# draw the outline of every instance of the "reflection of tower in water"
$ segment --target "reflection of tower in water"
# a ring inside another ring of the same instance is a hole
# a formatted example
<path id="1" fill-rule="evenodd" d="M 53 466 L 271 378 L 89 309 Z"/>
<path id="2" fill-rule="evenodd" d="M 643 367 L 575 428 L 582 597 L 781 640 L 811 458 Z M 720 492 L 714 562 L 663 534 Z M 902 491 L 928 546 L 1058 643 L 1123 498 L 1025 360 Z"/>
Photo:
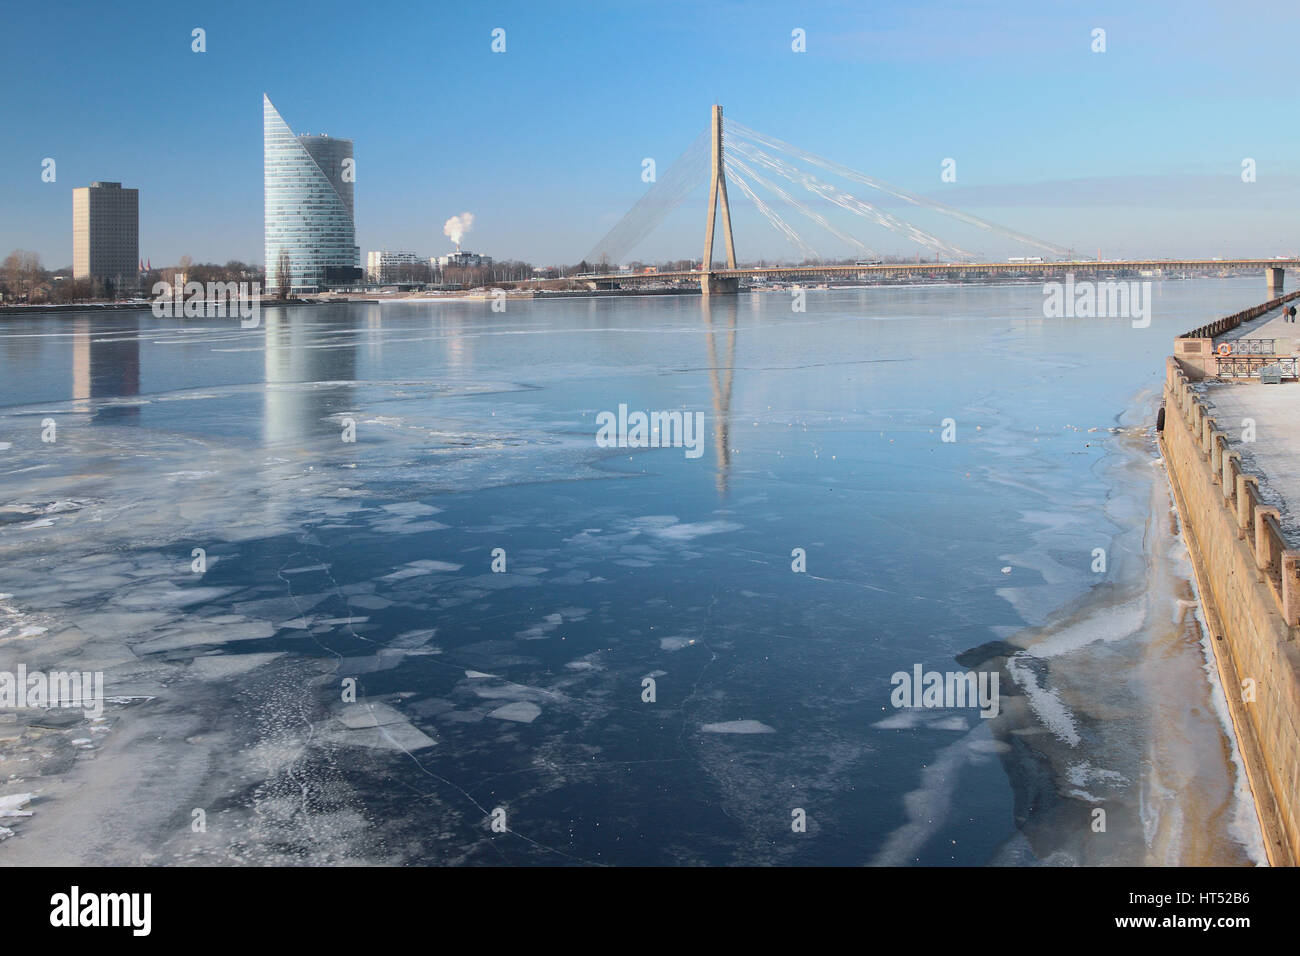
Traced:
<path id="1" fill-rule="evenodd" d="M 354 381 L 356 372 L 356 319 L 322 315 L 322 310 L 299 310 L 296 316 L 283 306 L 264 309 L 265 338 L 263 439 L 268 444 L 301 440 L 328 432 L 338 433 L 339 427 L 328 416 L 352 411 Z M 321 335 L 322 328 L 347 330 L 337 334 Z"/>
<path id="2" fill-rule="evenodd" d="M 128 315 L 112 318 L 110 328 L 94 331 L 91 317 L 80 317 L 74 320 L 72 367 L 72 399 L 79 402 L 99 398 L 117 398 L 137 396 L 140 392 L 139 317 Z M 110 405 L 96 409 L 92 421 L 120 423 L 137 421 L 141 415 L 138 405 L 116 406 Z"/>
<path id="3" fill-rule="evenodd" d="M 738 315 L 738 301 L 727 296 L 715 304 L 713 297 L 703 296 L 700 301 L 702 305 L 712 391 L 716 466 L 716 482 L 719 493 L 725 496 L 728 486 L 730 459 L 729 437 L 730 425 L 730 411 L 734 370 L 734 360 Z M 719 329 L 715 328 L 715 312 L 719 325 L 726 324 L 724 364 L 720 365 L 716 340 Z"/>
<path id="4" fill-rule="evenodd" d="M 466 322 L 461 314 L 450 314 L 440 320 L 439 327 L 445 334 L 445 343 L 444 347 L 446 367 L 450 370 L 458 370 L 472 366 L 473 360 L 473 339 L 466 335 Z"/>

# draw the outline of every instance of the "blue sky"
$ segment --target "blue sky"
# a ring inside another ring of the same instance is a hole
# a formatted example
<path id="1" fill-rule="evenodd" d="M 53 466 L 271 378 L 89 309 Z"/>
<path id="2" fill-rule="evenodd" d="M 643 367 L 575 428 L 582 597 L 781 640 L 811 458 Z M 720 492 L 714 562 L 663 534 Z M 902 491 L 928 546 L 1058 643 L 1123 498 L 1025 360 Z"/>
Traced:
<path id="1" fill-rule="evenodd" d="M 740 122 L 847 165 L 1032 235 L 1102 255 L 1268 255 L 1299 252 L 1295 211 L 1300 208 L 1300 136 L 1295 123 L 1300 8 L 1294 4 L 1102 3 L 815 3 L 641 2 L 421 3 L 8 3 L 0 34 L 0 256 L 17 247 L 35 249 L 51 268 L 71 263 L 71 189 L 99 178 L 141 188 L 141 253 L 158 265 L 179 259 L 260 261 L 262 241 L 261 93 L 266 92 L 293 129 L 355 139 L 358 244 L 438 254 L 448 249 L 441 223 L 464 210 L 476 214 L 467 249 L 542 263 L 577 261 L 642 194 L 641 159 L 655 157 L 661 171 L 704 129 L 714 101 Z M 641 259 L 699 256 L 705 197 L 693 197 L 633 253 Z M 741 259 L 795 254 L 733 188 Z M 924 226 L 989 256 L 1026 253 L 988 237 L 926 220 Z M 854 230 L 881 251 L 911 255 L 918 248 L 873 226 Z M 192 28 L 207 30 L 207 53 L 191 52 Z M 957 182 L 940 182 L 940 163 L 957 160 Z M 57 160 L 57 182 L 40 181 L 45 156 Z M 1093 28 L 1106 29 L 1107 52 L 1090 51 Z M 793 28 L 806 30 L 807 53 L 791 52 Z M 832 239 L 813 242 L 827 256 L 849 253 Z M 495 27 L 506 29 L 506 53 L 489 49 Z M 1257 182 L 1241 182 L 1241 162 L 1256 161 Z"/>

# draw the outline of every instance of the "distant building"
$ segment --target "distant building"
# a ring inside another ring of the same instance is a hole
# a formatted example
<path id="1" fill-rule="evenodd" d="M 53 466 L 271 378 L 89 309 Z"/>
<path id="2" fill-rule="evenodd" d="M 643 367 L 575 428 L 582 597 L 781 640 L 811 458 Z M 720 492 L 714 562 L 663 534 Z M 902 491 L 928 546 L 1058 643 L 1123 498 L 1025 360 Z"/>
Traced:
<path id="1" fill-rule="evenodd" d="M 382 283 L 396 281 L 401 277 L 401 266 L 424 266 L 425 260 L 414 252 L 402 251 L 379 250 L 368 252 L 366 274 L 369 280 Z"/>
<path id="2" fill-rule="evenodd" d="M 293 294 L 321 291 L 331 285 L 352 283 L 361 278 L 360 251 L 355 241 L 353 141 L 321 135 L 295 135 L 264 93 L 264 244 L 267 291 L 280 291 L 282 254 L 286 257 L 290 288 Z"/>
<path id="3" fill-rule="evenodd" d="M 492 257 L 475 254 L 471 252 L 458 250 L 457 252 L 430 260 L 432 264 L 440 268 L 490 267 L 493 261 Z"/>
<path id="4" fill-rule="evenodd" d="M 139 242 L 139 189 L 123 189 L 120 182 L 93 182 L 90 186 L 73 189 L 73 231 L 74 249 L 73 278 L 93 277 L 113 282 L 119 289 L 134 288 L 138 282 Z"/>

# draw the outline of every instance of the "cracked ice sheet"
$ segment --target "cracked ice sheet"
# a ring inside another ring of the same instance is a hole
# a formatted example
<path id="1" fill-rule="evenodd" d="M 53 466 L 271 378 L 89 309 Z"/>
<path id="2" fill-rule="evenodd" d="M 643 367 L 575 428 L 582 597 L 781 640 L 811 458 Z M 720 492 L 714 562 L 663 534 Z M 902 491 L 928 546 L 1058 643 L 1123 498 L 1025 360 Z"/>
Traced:
<path id="1" fill-rule="evenodd" d="M 245 620 L 213 624 L 200 617 L 187 617 L 138 642 L 130 642 L 142 653 L 151 653 L 239 641 L 265 639 L 274 636 L 276 629 L 271 623 L 265 621 Z"/>

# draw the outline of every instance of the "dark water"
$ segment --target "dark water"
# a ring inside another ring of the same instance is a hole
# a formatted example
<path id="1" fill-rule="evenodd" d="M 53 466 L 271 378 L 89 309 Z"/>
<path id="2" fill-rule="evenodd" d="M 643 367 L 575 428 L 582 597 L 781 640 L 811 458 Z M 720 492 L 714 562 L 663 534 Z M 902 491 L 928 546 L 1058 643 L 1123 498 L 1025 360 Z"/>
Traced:
<path id="1" fill-rule="evenodd" d="M 734 864 L 1248 862 L 1258 850 L 1188 602 L 1190 593 L 1143 540 L 1172 535 L 1149 426 L 1173 334 L 1265 298 L 1262 279 L 1157 282 L 1150 328 L 1122 319 L 1043 319 L 1041 286 L 810 291 L 802 314 L 785 294 L 510 302 L 505 315 L 471 302 L 268 308 L 254 331 L 228 319 L 168 321 L 146 313 L 3 318 L 0 346 L 0 666 L 103 669 L 111 702 L 101 723 L 1 744 L 11 792 L 41 790 L 34 814 L 0 849 L 12 861 Z M 890 704 L 892 673 L 924 669 L 997 671 L 1003 710 L 989 721 L 972 708 L 897 709 Z M 704 412 L 704 450 L 597 448 L 597 414 L 619 408 Z M 1108 832 L 1091 832 L 1094 807 L 1109 808 Z M 509 832 L 491 831 L 493 809 L 503 808 Z M 1107 550 L 1108 569 L 1094 572 L 1094 548 Z M 206 571 L 192 571 L 193 549 L 205 549 Z"/>

